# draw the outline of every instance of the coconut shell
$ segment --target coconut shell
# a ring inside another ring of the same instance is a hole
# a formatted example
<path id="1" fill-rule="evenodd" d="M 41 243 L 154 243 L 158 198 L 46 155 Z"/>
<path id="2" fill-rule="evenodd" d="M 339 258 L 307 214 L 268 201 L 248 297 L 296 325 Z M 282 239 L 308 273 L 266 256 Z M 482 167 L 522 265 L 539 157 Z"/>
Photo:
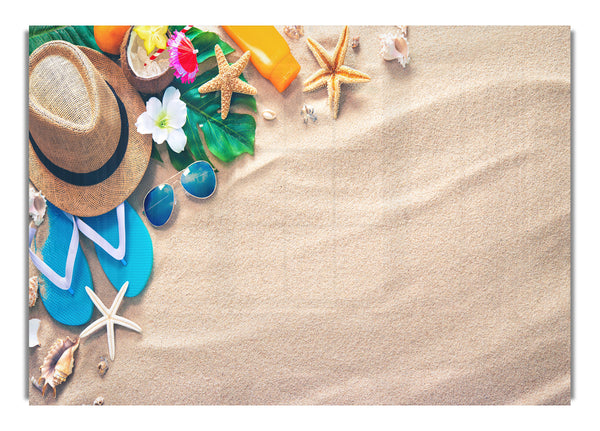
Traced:
<path id="1" fill-rule="evenodd" d="M 171 83 L 174 78 L 174 68 L 169 68 L 159 75 L 148 78 L 137 75 L 130 66 L 127 56 L 127 50 L 132 34 L 133 27 L 130 27 L 125 34 L 123 41 L 120 47 L 120 60 L 123 73 L 132 86 L 140 92 L 147 94 L 156 94 L 161 92 Z"/>

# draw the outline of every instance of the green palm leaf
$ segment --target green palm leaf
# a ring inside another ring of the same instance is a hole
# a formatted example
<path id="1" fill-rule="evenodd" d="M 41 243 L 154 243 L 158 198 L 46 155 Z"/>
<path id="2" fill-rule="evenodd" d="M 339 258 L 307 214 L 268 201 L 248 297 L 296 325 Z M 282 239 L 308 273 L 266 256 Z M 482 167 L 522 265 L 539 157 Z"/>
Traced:
<path id="1" fill-rule="evenodd" d="M 171 163 L 176 170 L 180 171 L 184 169 L 188 166 L 195 161 L 193 156 L 187 146 L 182 152 L 178 153 L 174 152 L 167 143 L 165 143 Z"/>
<path id="2" fill-rule="evenodd" d="M 79 46 L 83 46 L 91 48 L 95 50 L 100 51 L 94 37 L 93 26 L 29 26 L 29 55 L 37 48 L 47 42 L 54 40 L 64 40 Z"/>

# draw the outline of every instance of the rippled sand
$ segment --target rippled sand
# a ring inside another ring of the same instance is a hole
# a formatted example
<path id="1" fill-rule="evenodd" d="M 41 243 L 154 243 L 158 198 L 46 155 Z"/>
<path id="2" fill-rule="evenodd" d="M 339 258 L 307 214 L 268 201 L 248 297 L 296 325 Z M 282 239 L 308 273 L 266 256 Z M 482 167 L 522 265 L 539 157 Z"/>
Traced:
<path id="1" fill-rule="evenodd" d="M 371 75 L 370 83 L 343 86 L 338 120 L 329 117 L 326 89 L 304 94 L 300 83 L 319 67 L 302 38 L 289 44 L 303 71 L 282 95 L 250 65 L 244 75 L 259 91 L 255 156 L 244 155 L 229 165 L 218 164 L 218 191 L 209 201 L 188 200 L 178 188 L 178 209 L 168 228 L 150 230 L 154 245 L 154 268 L 150 284 L 140 297 L 126 300 L 119 311 L 144 329 L 141 335 L 120 327 L 116 328 L 116 359 L 103 379 L 96 372 L 99 356 L 107 354 L 106 334 L 101 331 L 81 341 L 74 374 L 59 389 L 56 401 L 30 389 L 31 404 L 90 404 L 101 394 L 107 404 L 566 404 L 570 403 L 570 31 L 568 27 L 408 27 L 412 62 L 405 68 L 377 57 L 378 35 L 395 27 L 350 27 L 350 37 L 360 35 L 360 49 L 348 49 L 346 64 Z M 171 166 L 151 162 L 144 180 L 129 201 L 139 210 L 145 191 L 175 173 Z M 83 240 L 99 297 L 109 305 L 116 293 L 102 272 L 89 241 Z M 47 347 L 56 337 L 81 332 L 52 322 L 40 303 L 30 314 L 43 320 L 40 338 Z M 308 27 L 304 32 L 332 51 L 343 27 Z M 300 112 L 304 102 L 313 105 L 319 121 L 304 125 Z M 30 374 L 36 376 L 46 348 L 31 349 Z M 265 109 L 277 111 L 277 119 L 268 123 L 259 114 Z M 230 63 L 240 56 L 239 50 L 229 56 Z M 213 29 L 229 41 L 221 28 Z"/>

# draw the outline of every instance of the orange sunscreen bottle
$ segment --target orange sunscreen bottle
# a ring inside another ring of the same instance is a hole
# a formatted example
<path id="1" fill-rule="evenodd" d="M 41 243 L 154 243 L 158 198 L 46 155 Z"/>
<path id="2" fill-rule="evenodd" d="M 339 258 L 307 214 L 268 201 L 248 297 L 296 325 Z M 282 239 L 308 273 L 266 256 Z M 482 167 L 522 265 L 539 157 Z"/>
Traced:
<path id="1" fill-rule="evenodd" d="M 244 52 L 250 50 L 251 54 L 250 60 L 262 76 L 271 81 L 279 92 L 283 92 L 296 77 L 300 70 L 300 66 L 290 52 L 290 48 L 280 33 L 276 30 L 274 26 L 222 26 L 225 31 Z"/>

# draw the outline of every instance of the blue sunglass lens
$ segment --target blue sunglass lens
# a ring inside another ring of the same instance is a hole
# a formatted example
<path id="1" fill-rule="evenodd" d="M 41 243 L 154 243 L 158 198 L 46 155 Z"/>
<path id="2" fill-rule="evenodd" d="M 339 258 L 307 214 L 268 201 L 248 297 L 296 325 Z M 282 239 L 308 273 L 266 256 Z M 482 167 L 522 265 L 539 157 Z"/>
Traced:
<path id="1" fill-rule="evenodd" d="M 172 213 L 174 206 L 174 192 L 171 186 L 167 184 L 162 184 L 152 189 L 146 196 L 144 200 L 144 213 L 151 224 L 157 227 L 164 225 L 169 219 Z"/>
<path id="2" fill-rule="evenodd" d="M 207 161 L 196 161 L 187 167 L 183 172 L 181 176 L 181 184 L 188 193 L 197 198 L 206 198 L 212 195 L 216 187 L 216 176 L 214 170 Z"/>

